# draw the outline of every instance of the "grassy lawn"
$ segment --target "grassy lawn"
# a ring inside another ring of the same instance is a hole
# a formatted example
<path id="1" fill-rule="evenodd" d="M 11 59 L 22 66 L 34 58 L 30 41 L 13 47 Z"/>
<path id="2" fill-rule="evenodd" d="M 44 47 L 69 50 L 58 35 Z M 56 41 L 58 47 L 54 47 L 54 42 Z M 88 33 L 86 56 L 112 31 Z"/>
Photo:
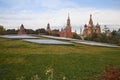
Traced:
<path id="1" fill-rule="evenodd" d="M 37 74 L 40 78 L 41 76 L 41 80 L 47 80 L 47 75 L 45 74 L 46 70 L 48 67 L 52 67 L 54 70 L 54 80 L 62 80 L 62 79 L 64 75 L 67 79 L 68 80 L 88 80 L 93 77 L 100 76 L 101 73 L 108 64 L 112 64 L 120 67 L 120 48 L 113 48 L 101 47 L 97 47 L 79 44 L 67 45 L 45 45 L 29 43 L 19 39 L 18 40 L 6 39 L 0 38 L 0 80 L 16 80 L 16 79 L 21 77 L 22 75 L 25 79 L 26 80 L 31 80 L 31 76 L 32 77 Z"/>

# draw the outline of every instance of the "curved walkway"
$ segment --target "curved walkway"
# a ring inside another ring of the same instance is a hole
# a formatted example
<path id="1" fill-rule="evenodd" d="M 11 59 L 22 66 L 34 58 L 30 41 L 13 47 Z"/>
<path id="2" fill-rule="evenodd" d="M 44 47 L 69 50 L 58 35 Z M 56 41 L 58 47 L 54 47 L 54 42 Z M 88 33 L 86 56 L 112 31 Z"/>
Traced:
<path id="1" fill-rule="evenodd" d="M 68 40 L 75 43 L 84 44 L 94 46 L 98 46 L 111 47 L 116 47 L 120 48 L 120 46 L 115 45 L 113 44 L 103 43 L 91 41 L 81 40 L 69 38 L 61 37 L 57 37 L 51 36 L 41 35 L 44 37 L 55 39 L 64 40 Z"/>
<path id="2" fill-rule="evenodd" d="M 120 46 L 115 45 L 113 44 L 103 43 L 91 41 L 79 40 L 74 40 L 76 41 L 71 41 L 73 42 L 83 44 L 94 46 L 98 46 L 111 47 L 119 47 L 120 49 Z"/>

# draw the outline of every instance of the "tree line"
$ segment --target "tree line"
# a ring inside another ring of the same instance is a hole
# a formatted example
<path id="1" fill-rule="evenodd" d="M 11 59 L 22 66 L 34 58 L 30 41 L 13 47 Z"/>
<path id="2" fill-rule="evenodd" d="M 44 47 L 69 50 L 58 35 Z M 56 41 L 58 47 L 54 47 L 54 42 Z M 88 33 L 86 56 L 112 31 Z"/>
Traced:
<path id="1" fill-rule="evenodd" d="M 116 44 L 120 46 L 120 29 L 111 31 L 108 30 L 100 34 L 93 33 L 92 35 L 85 37 L 85 40 L 87 40 L 99 42 L 105 43 Z"/>
<path id="2" fill-rule="evenodd" d="M 61 35 L 57 34 L 56 33 L 56 32 L 60 32 L 59 31 L 58 29 L 51 30 L 55 33 L 53 33 L 52 34 L 47 32 L 44 28 L 39 28 L 41 29 L 32 30 L 34 29 L 25 29 L 26 34 L 34 34 L 39 35 L 37 34 L 48 35 L 55 36 L 59 37 Z M 0 27 L 0 35 L 13 35 L 17 34 L 19 30 L 13 29 L 4 29 L 4 28 L 1 24 Z M 78 39 L 80 39 L 80 37 L 77 33 L 73 33 L 73 38 Z"/>
<path id="3" fill-rule="evenodd" d="M 104 32 L 99 34 L 93 33 L 93 34 L 88 36 L 84 38 L 85 40 L 96 41 L 97 42 L 108 43 L 120 45 L 120 29 L 111 31 L 106 27 L 104 28 Z M 36 35 L 40 34 L 47 35 L 51 35 L 43 28 L 39 28 L 41 29 L 32 30 L 34 29 L 25 29 L 25 32 L 28 34 L 36 34 Z M 12 34 L 17 34 L 19 30 L 11 29 L 7 29 L 7 30 L 3 27 L 5 26 L 0 25 L 0 35 L 5 35 L 3 34 L 7 35 Z M 73 33 L 73 38 L 78 39 L 82 39 L 80 37 L 77 33 Z M 52 35 L 55 36 L 60 36 L 58 35 Z"/>
<path id="4" fill-rule="evenodd" d="M 17 34 L 19 30 L 17 29 L 18 30 L 14 29 L 5 29 L 1 24 L 0 27 L 0 35 L 6 35 L 13 34 Z M 25 29 L 25 32 L 28 34 L 47 34 L 46 30 L 43 28 L 39 29 L 35 29 L 37 30 L 29 29 Z"/>

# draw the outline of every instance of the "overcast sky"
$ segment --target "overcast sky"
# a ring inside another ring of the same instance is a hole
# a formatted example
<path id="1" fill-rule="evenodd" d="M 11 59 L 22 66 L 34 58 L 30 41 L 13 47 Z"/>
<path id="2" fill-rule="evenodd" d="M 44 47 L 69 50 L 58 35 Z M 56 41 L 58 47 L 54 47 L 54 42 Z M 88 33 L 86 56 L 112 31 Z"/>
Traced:
<path id="1" fill-rule="evenodd" d="M 0 25 L 4 25 L 5 28 L 13 28 L 17 29 L 21 24 L 24 24 L 25 28 L 30 28 L 35 29 L 42 28 L 46 28 L 47 23 L 49 22 L 53 29 L 54 28 L 59 28 L 59 29 L 65 26 L 66 24 L 66 20 L 68 16 L 68 12 L 70 14 L 71 24 L 75 29 L 76 25 L 78 27 L 85 24 L 88 24 L 90 14 L 94 15 L 93 16 L 94 25 L 98 24 L 97 23 L 97 22 L 101 25 L 120 25 L 120 0 L 0 0 Z M 112 26 L 111 28 L 113 28 Z M 115 26 L 114 28 L 116 28 Z"/>

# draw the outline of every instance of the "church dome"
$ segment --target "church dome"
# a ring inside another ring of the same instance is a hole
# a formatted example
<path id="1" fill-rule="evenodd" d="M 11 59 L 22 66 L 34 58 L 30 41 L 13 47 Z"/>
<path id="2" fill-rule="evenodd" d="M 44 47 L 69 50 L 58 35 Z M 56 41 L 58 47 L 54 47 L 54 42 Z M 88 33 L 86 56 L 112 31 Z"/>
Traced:
<path id="1" fill-rule="evenodd" d="M 87 27 L 86 23 L 84 26 L 85 27 Z"/>
<path id="2" fill-rule="evenodd" d="M 89 24 L 88 23 L 88 27 L 91 28 L 93 26 Z"/>
<path id="3" fill-rule="evenodd" d="M 96 27 L 100 27 L 99 22 L 98 24 L 97 22 Z"/>

